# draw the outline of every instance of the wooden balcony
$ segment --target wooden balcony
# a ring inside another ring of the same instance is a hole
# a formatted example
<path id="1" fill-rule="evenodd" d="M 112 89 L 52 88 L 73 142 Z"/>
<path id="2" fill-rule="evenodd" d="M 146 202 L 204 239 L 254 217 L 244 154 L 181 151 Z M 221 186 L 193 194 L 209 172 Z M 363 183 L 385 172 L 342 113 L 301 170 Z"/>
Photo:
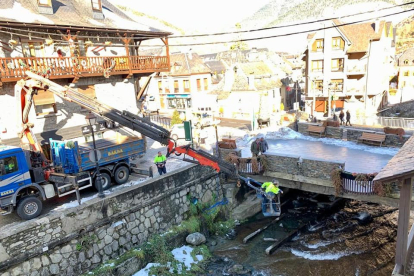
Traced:
<path id="1" fill-rule="evenodd" d="M 168 72 L 170 68 L 169 60 L 168 56 L 115 56 L 113 57 L 38 57 L 0 58 L 0 83 L 5 82 L 12 82 L 17 81 L 25 77 L 25 70 L 31 70 L 43 74 L 47 74 L 50 79 L 74 78 L 76 83 L 78 78 L 96 76 L 125 75 L 129 78 L 133 74 L 141 73 Z"/>

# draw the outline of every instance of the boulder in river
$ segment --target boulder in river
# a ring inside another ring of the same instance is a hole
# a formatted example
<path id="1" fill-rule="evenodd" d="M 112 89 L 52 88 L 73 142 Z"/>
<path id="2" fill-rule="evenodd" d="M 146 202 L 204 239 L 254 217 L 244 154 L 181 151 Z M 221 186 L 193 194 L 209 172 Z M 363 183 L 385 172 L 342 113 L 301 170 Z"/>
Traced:
<path id="1" fill-rule="evenodd" d="M 372 220 L 372 215 L 370 213 L 363 211 L 364 212 L 360 212 L 353 218 L 357 219 L 360 225 L 364 225 L 370 223 Z"/>
<path id="2" fill-rule="evenodd" d="M 248 274 L 250 271 L 246 269 L 244 269 L 243 265 L 237 264 L 233 265 L 228 271 L 228 273 L 234 275 L 232 274 L 239 275 Z"/>
<path id="3" fill-rule="evenodd" d="M 186 237 L 186 242 L 192 245 L 197 246 L 206 242 L 206 239 L 204 235 L 198 232 L 196 232 L 191 234 Z"/>

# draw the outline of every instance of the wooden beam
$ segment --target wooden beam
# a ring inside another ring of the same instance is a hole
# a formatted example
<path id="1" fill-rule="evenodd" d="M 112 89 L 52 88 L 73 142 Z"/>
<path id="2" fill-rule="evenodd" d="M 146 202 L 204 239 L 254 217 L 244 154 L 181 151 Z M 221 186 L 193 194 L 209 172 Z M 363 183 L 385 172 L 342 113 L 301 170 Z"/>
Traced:
<path id="1" fill-rule="evenodd" d="M 170 58 L 169 50 L 168 37 L 166 37 L 164 42 L 164 39 L 163 42 L 165 43 L 166 47 L 166 53 L 168 61 L 168 71 L 172 70 L 171 69 Z"/>
<path id="2" fill-rule="evenodd" d="M 409 222 L 411 205 L 412 185 L 412 178 L 406 178 L 403 182 L 400 192 L 399 211 L 398 222 L 397 239 L 395 261 L 396 265 L 400 265 L 404 271 L 407 257 L 407 246 L 409 227 Z"/>

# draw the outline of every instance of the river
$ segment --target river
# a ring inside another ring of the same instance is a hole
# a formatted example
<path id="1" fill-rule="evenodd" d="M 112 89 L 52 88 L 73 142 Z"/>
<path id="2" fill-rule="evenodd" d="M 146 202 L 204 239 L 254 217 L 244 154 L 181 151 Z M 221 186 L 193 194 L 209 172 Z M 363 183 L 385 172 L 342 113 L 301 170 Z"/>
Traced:
<path id="1" fill-rule="evenodd" d="M 243 244 L 244 237 L 272 221 L 272 218 L 265 218 L 260 214 L 235 229 L 236 234 L 234 239 L 219 239 L 216 246 L 211 248 L 216 258 L 214 262 L 210 263 L 207 269 L 206 275 L 229 275 L 227 270 L 235 264 L 240 264 L 252 272 L 244 275 L 271 276 L 282 275 L 286 276 L 295 275 L 346 276 L 353 275 L 391 275 L 393 267 L 398 211 L 390 207 L 345 200 L 340 207 L 333 210 L 321 209 L 316 203 L 308 202 L 305 205 L 301 199 L 306 198 L 306 194 L 299 193 L 291 195 L 294 204 L 290 203 L 282 209 L 285 216 L 247 244 Z M 280 240 L 302 224 L 306 224 L 303 230 L 290 241 L 285 243 L 270 256 L 265 254 L 265 248 L 276 242 L 269 239 Z M 325 196 L 318 196 L 318 201 L 328 201 Z"/>

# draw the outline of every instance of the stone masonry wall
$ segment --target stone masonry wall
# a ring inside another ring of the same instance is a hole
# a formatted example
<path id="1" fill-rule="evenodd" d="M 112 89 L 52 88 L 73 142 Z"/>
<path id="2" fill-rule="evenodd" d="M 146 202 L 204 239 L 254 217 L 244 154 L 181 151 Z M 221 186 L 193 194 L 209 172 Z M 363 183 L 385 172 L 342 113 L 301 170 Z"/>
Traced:
<path id="1" fill-rule="evenodd" d="M 335 162 L 330 162 L 317 159 L 301 158 L 298 156 L 290 155 L 286 154 L 282 155 L 281 154 L 275 155 L 266 155 L 268 162 L 269 166 L 267 171 L 272 172 L 276 172 L 297 175 L 302 175 L 306 177 L 317 178 L 321 179 L 330 180 L 331 171 L 340 167 L 344 168 L 345 164 L 339 161 Z"/>
<path id="2" fill-rule="evenodd" d="M 188 193 L 204 202 L 211 200 L 215 192 L 218 179 L 214 171 L 207 167 L 193 165 L 181 169 L 173 174 L 169 174 L 113 193 L 103 199 L 96 198 L 76 207 L 59 212 L 53 212 L 43 217 L 3 228 L 0 234 L 0 270 L 2 276 L 17 275 L 79 275 L 93 269 L 101 263 L 117 257 L 132 248 L 138 246 L 146 241 L 151 234 L 166 232 L 171 226 L 176 225 L 186 218 L 186 212 L 189 208 Z M 218 198 L 223 197 L 219 193 Z"/>
<path id="3" fill-rule="evenodd" d="M 376 128 L 367 128 L 369 127 L 362 128 L 342 127 L 336 128 L 338 127 L 326 127 L 325 137 L 340 139 L 346 139 L 347 141 L 351 141 L 358 142 L 358 138 L 362 136 L 363 132 L 376 133 L 380 134 L 384 134 L 383 130 Z M 401 140 L 398 135 L 390 134 L 386 134 L 386 139 L 382 146 L 396 147 L 400 147 L 412 136 L 408 135 L 404 135 Z M 309 125 L 319 125 L 314 123 L 306 123 L 302 122 L 298 124 L 298 129 L 301 134 L 305 135 L 309 135 L 307 129 Z"/>

